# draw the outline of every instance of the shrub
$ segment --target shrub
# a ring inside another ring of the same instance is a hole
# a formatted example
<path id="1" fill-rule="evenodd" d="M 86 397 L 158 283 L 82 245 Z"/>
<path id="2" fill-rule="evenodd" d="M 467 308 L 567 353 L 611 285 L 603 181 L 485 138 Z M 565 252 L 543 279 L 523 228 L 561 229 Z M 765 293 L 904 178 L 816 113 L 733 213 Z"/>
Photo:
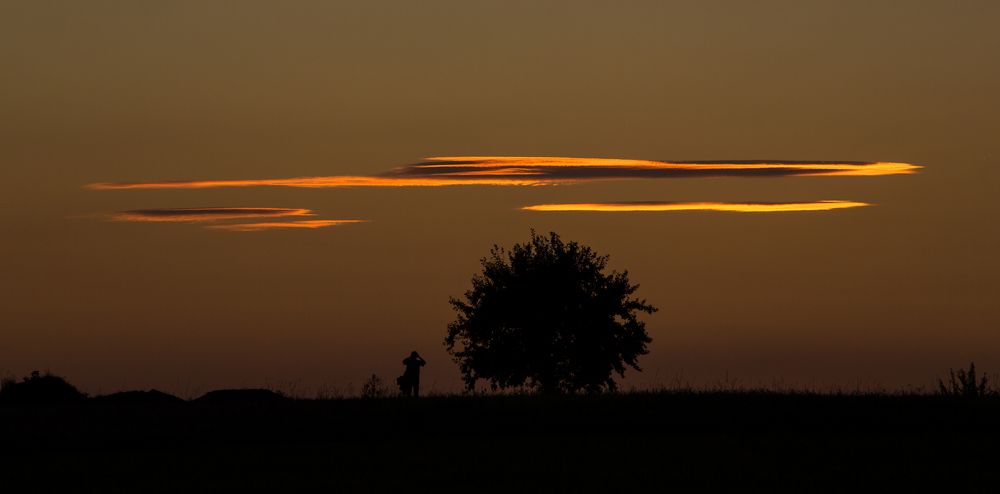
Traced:
<path id="1" fill-rule="evenodd" d="M 368 399 L 374 399 L 386 397 L 388 394 L 388 389 L 384 382 L 376 374 L 372 374 L 367 381 L 363 384 L 361 392 L 361 398 Z"/>

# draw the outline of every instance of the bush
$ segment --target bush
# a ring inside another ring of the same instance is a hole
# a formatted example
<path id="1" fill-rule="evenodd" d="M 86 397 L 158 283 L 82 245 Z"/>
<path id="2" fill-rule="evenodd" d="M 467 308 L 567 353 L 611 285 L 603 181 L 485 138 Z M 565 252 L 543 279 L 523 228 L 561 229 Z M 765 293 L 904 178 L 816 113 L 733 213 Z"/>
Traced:
<path id="1" fill-rule="evenodd" d="M 367 381 L 363 384 L 361 392 L 361 398 L 368 399 L 373 399 L 388 397 L 388 388 L 382 380 L 376 374 L 372 374 Z"/>

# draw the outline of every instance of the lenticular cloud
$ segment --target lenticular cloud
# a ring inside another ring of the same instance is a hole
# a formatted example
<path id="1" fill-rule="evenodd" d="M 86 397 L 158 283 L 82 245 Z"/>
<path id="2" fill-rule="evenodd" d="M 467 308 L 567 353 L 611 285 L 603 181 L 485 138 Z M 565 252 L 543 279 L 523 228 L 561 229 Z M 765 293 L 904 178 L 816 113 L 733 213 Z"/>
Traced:
<path id="1" fill-rule="evenodd" d="M 888 162 L 761 160 L 707 161 L 664 161 L 598 158 L 468 156 L 464 157 L 432 157 L 421 163 L 399 167 L 379 175 L 342 175 L 264 179 L 177 180 L 107 183 L 94 183 L 87 187 L 94 189 L 193 189 L 231 187 L 257 187 L 261 186 L 319 188 L 352 187 L 423 187 L 469 185 L 497 185 L 520 186 L 555 185 L 597 181 L 733 176 L 752 177 L 815 176 L 871 176 L 915 173 L 920 167 L 912 164 Z"/>
<path id="2" fill-rule="evenodd" d="M 333 220 L 324 219 L 258 222 L 252 223 L 224 223 L 229 220 L 260 218 L 272 218 L 277 219 L 314 216 L 313 210 L 298 208 L 245 207 L 202 207 L 200 208 L 177 208 L 149 209 L 122 211 L 111 215 L 110 219 L 114 221 L 163 223 L 168 222 L 193 223 L 213 223 L 205 228 L 233 231 L 258 231 L 278 229 L 316 229 L 345 224 L 366 222 L 366 220 L 343 219 Z"/>
<path id="3" fill-rule="evenodd" d="M 738 203 L 716 202 L 631 202 L 595 203 L 544 204 L 527 206 L 520 209 L 528 211 L 557 212 L 658 212 L 703 211 L 754 213 L 812 211 L 823 211 L 868 206 L 868 203 L 836 200 L 826 200 L 814 202 L 775 203 L 771 202 L 746 202 Z"/>
<path id="4" fill-rule="evenodd" d="M 347 187 L 429 187 L 482 185 L 505 186 L 544 186 L 606 181 L 722 177 L 817 177 L 897 175 L 917 173 L 921 166 L 899 162 L 760 160 L 673 161 L 601 158 L 495 156 L 428 157 L 424 162 L 402 166 L 375 175 L 337 175 L 283 178 L 251 178 L 196 180 L 162 180 L 92 183 L 87 188 L 102 190 L 131 189 L 209 189 L 231 187 L 338 188 Z M 315 214 L 311 210 L 294 208 L 210 208 L 147 209 L 123 211 L 111 215 L 111 220 L 137 222 L 214 222 L 208 228 L 242 232 L 287 229 L 315 229 L 362 222 L 366 220 L 292 219 Z M 864 202 L 833 200 L 810 202 L 630 202 L 539 204 L 521 207 L 523 211 L 557 212 L 671 212 L 684 211 L 763 212 L 826 211 L 867 206 Z M 250 218 L 270 218 L 286 220 L 235 223 L 226 221 Z"/>
<path id="5" fill-rule="evenodd" d="M 111 215 L 111 219 L 117 221 L 142 222 L 206 222 L 247 218 L 270 217 L 313 216 L 312 210 L 297 208 L 220 207 L 219 207 L 204 207 L 200 208 L 177 208 L 147 209 L 123 211 Z"/>
<path id="6" fill-rule="evenodd" d="M 346 224 L 360 223 L 367 222 L 364 220 L 297 220 L 299 221 L 277 222 L 245 223 L 221 225 L 211 225 L 206 228 L 233 231 L 248 232 L 281 229 L 313 229 L 324 228 Z"/>

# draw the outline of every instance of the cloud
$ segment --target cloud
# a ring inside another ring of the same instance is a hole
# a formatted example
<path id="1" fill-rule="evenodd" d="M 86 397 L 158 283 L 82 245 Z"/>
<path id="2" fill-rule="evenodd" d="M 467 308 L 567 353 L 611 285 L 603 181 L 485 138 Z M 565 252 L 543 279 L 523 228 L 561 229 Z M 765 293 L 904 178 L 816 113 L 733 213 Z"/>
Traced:
<path id="1" fill-rule="evenodd" d="M 298 220 L 300 221 L 251 223 L 218 225 L 210 225 L 205 228 L 245 232 L 278 229 L 313 229 L 329 227 L 345 224 L 358 223 L 366 222 L 366 220 Z"/>
<path id="2" fill-rule="evenodd" d="M 797 176 L 872 176 L 916 173 L 920 166 L 893 162 L 746 160 L 720 161 L 662 161 L 594 158 L 542 157 L 466 156 L 462 157 L 433 157 L 422 163 L 399 167 L 381 175 L 363 176 L 348 175 L 288 178 L 185 181 L 161 181 L 98 183 L 87 185 L 93 189 L 193 189 L 206 188 L 268 186 L 314 188 L 347 187 L 405 187 L 471 185 L 502 185 L 527 186 L 569 184 L 592 181 L 727 176 L 766 177 Z"/>
<path id="3" fill-rule="evenodd" d="M 431 176 L 455 178 L 460 177 L 500 177 L 517 180 L 552 181 L 556 183 L 590 180 L 640 178 L 669 178 L 691 176 L 778 176 L 788 175 L 811 176 L 887 175 L 913 173 L 921 167 L 905 163 L 842 161 L 735 160 L 725 161 L 665 161 L 595 158 L 470 156 L 429 158 L 427 162 L 400 168 L 390 172 L 390 176 Z"/>
<path id="4" fill-rule="evenodd" d="M 115 221 L 142 222 L 176 222 L 199 223 L 254 218 L 277 218 L 314 216 L 313 210 L 298 208 L 200 207 L 202 208 L 181 208 L 149 209 L 122 211 L 111 215 L 111 219 Z M 258 231 L 272 229 L 313 229 L 329 227 L 343 224 L 367 222 L 367 220 L 317 220 L 278 221 L 251 223 L 232 223 L 205 226 L 206 228 L 236 231 Z"/>
<path id="5" fill-rule="evenodd" d="M 715 202 L 626 202 L 604 203 L 546 204 L 526 206 L 520 209 L 530 211 L 563 212 L 656 212 L 679 211 L 720 211 L 724 212 L 759 213 L 803 211 L 825 211 L 839 209 L 869 206 L 870 204 L 861 202 L 834 200 L 826 200 L 814 202 L 778 203 L 762 202 L 731 203 Z"/>
<path id="6" fill-rule="evenodd" d="M 144 222 L 206 222 L 245 218 L 268 217 L 313 216 L 313 212 L 309 209 L 291 208 L 260 208 L 238 207 L 233 208 L 221 207 L 202 207 L 200 208 L 177 208 L 132 210 L 118 212 L 111 215 L 111 219 L 115 221 Z"/>

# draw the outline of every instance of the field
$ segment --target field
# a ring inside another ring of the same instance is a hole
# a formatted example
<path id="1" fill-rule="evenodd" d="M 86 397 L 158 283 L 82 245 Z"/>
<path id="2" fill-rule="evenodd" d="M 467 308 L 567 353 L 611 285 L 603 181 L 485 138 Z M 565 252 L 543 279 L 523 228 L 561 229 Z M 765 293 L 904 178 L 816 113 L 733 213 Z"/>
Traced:
<path id="1" fill-rule="evenodd" d="M 90 399 L 61 406 L 0 406 L 2 483 L 46 491 L 58 486 L 77 492 L 285 491 L 539 492 L 632 491 L 850 492 L 934 488 L 947 492 L 996 492 L 1000 485 L 997 442 L 1000 437 L 1000 400 L 992 398 L 969 400 L 922 395 L 733 392 L 630 393 L 596 396 L 454 396 L 419 398 L 308 400 L 281 399 L 265 393 L 236 393 L 213 400 L 180 401 L 137 396 L 119 399 Z"/>

